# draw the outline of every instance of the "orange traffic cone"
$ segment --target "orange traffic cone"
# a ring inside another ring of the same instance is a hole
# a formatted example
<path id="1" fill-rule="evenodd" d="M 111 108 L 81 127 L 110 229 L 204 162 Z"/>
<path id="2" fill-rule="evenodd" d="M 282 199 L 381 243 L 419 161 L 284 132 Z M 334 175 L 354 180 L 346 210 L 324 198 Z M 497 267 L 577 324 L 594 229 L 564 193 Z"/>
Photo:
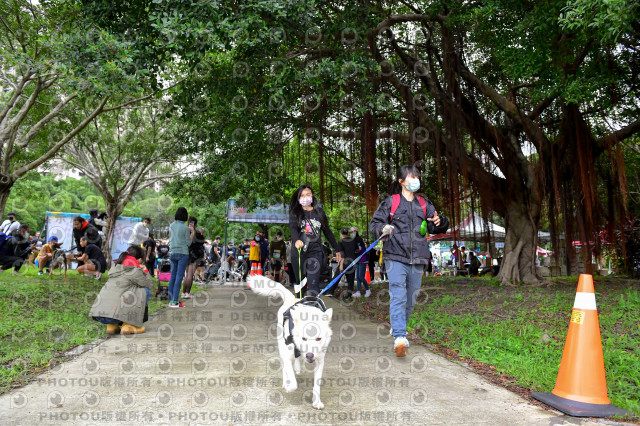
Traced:
<path id="1" fill-rule="evenodd" d="M 609 417 L 615 415 L 624 415 L 629 413 L 612 405 L 607 394 L 607 390 L 602 345 L 592 276 L 585 274 L 580 275 L 567 336 L 555 387 L 551 393 L 532 392 L 532 397 L 569 415 L 579 417 Z"/>
<path id="2" fill-rule="evenodd" d="M 371 282 L 371 277 L 369 269 L 369 268 L 368 264 L 366 268 L 365 279 L 368 284 L 372 283 Z"/>
<path id="3" fill-rule="evenodd" d="M 263 275 L 262 272 L 262 270 L 260 262 L 252 262 L 251 265 L 250 276 L 257 275 Z"/>

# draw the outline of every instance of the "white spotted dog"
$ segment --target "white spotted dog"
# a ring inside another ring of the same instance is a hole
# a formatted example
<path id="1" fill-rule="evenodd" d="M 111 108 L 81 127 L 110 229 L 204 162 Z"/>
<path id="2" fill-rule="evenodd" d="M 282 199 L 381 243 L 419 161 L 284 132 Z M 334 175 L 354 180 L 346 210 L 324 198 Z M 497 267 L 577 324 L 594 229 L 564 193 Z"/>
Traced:
<path id="1" fill-rule="evenodd" d="M 314 365 L 314 380 L 312 406 L 317 409 L 323 409 L 324 405 L 320 398 L 320 385 L 324 366 L 325 356 L 332 334 L 330 323 L 332 316 L 332 309 L 326 309 L 321 299 L 314 297 L 309 297 L 299 300 L 281 284 L 263 276 L 254 275 L 248 278 L 248 286 L 256 293 L 263 296 L 278 296 L 282 298 L 283 303 L 278 312 L 278 346 L 283 365 L 283 386 L 286 392 L 291 392 L 297 389 L 296 375 L 301 372 L 300 357 L 304 357 L 305 361 Z"/>

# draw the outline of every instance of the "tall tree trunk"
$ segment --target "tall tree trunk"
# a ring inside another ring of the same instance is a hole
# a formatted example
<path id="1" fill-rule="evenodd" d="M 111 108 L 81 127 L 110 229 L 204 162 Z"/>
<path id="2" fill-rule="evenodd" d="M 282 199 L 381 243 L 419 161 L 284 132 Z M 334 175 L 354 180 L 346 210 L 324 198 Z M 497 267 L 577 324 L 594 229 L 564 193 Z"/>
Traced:
<path id="1" fill-rule="evenodd" d="M 319 193 L 320 201 L 324 206 L 325 200 L 325 177 L 324 154 L 324 143 L 323 138 L 321 133 L 318 142 L 318 153 L 319 175 Z"/>
<path id="2" fill-rule="evenodd" d="M 110 267 L 112 261 L 111 254 L 111 243 L 117 218 L 122 214 L 124 208 L 119 201 L 105 199 L 105 207 L 107 215 L 106 221 L 108 225 L 103 230 L 105 237 L 102 248 L 108 267 Z"/>
<path id="3" fill-rule="evenodd" d="M 367 215 L 372 216 L 376 209 L 378 204 L 376 153 L 376 132 L 375 117 L 371 112 L 367 112 L 364 116 L 363 121 L 362 155 L 363 161 L 364 183 L 364 193 Z"/>
<path id="4" fill-rule="evenodd" d="M 15 181 L 11 177 L 4 175 L 0 175 L 0 219 L 4 219 L 5 213 L 6 204 L 10 195 L 11 189 Z"/>
<path id="5" fill-rule="evenodd" d="M 522 282 L 537 283 L 539 279 L 536 272 L 535 257 L 538 243 L 537 224 L 537 218 L 532 216 L 526 202 L 521 199 L 515 200 L 506 206 L 506 213 L 505 217 L 507 230 L 504 250 L 504 254 L 498 278 L 503 284 L 512 285 Z"/>

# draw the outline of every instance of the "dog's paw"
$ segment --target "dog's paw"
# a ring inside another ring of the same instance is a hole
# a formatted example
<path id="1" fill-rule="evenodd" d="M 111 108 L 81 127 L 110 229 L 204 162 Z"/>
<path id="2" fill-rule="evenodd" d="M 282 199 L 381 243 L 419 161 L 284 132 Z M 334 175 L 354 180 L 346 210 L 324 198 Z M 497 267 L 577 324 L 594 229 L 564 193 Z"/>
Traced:
<path id="1" fill-rule="evenodd" d="M 295 374 L 300 374 L 301 372 L 301 367 L 300 362 L 298 358 L 296 358 L 296 359 L 294 362 L 294 370 Z"/>
<path id="2" fill-rule="evenodd" d="M 324 404 L 319 400 L 312 404 L 313 408 L 320 410 L 324 409 Z"/>
<path id="3" fill-rule="evenodd" d="M 297 381 L 291 381 L 287 380 L 283 385 L 284 388 L 287 393 L 293 392 L 298 388 Z"/>

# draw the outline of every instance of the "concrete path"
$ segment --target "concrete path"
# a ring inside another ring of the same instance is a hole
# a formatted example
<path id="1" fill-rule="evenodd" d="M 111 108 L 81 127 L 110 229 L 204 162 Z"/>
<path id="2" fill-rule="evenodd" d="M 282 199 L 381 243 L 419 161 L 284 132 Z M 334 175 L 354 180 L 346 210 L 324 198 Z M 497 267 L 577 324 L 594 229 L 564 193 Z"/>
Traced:
<path id="1" fill-rule="evenodd" d="M 112 336 L 76 358 L 37 378 L 30 384 L 0 397 L 0 425 L 75 424 L 193 424 L 353 424 L 558 425 L 597 424 L 593 422 L 568 417 L 533 406 L 513 393 L 489 383 L 480 376 L 421 347 L 412 347 L 404 360 L 395 357 L 387 327 L 368 321 L 334 299 L 326 298 L 327 305 L 334 308 L 333 325 L 334 335 L 326 358 L 322 396 L 326 408 L 320 412 L 311 407 L 312 372 L 304 362 L 297 392 L 286 394 L 281 387 L 281 367 L 275 336 L 277 306 L 238 285 L 228 284 L 224 287 L 216 286 L 200 292 L 182 309 L 164 309 L 147 323 L 147 332 L 139 336 Z"/>

